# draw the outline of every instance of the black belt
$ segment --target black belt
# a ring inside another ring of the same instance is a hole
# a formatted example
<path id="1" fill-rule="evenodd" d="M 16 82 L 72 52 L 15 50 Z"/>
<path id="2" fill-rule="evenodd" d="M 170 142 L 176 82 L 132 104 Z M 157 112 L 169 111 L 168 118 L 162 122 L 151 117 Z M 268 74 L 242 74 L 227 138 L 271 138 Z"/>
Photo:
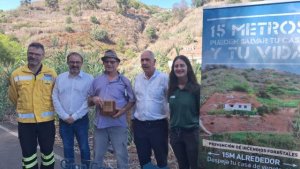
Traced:
<path id="1" fill-rule="evenodd" d="M 182 131 L 185 132 L 191 132 L 199 129 L 199 127 L 185 128 L 178 127 L 174 128 L 171 128 L 171 131 L 178 132 Z"/>
<path id="2" fill-rule="evenodd" d="M 165 117 L 164 119 L 154 120 L 147 120 L 143 121 L 136 119 L 132 120 L 138 123 L 150 124 L 154 124 L 164 122 L 168 121 L 167 120 Z"/>

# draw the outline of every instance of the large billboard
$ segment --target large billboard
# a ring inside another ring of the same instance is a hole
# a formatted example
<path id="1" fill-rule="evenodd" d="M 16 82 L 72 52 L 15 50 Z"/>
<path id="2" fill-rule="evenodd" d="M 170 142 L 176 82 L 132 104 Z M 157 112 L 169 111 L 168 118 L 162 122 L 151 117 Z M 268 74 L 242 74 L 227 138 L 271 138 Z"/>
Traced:
<path id="1" fill-rule="evenodd" d="M 200 153 L 200 165 L 206 169 L 240 169 L 245 168 L 268 169 L 300 169 L 300 1 L 265 2 L 216 7 L 206 7 L 203 11 L 203 32 L 201 96 L 201 107 L 200 111 L 203 124 L 213 135 L 209 136 L 203 135 Z"/>

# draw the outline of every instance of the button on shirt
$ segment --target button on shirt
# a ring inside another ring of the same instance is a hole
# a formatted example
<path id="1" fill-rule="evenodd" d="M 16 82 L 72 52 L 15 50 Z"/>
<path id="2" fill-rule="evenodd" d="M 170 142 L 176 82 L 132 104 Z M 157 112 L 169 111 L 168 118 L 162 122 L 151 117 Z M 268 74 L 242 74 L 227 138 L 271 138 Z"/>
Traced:
<path id="1" fill-rule="evenodd" d="M 134 112 L 134 118 L 138 119 L 138 120 L 142 121 L 151 120 L 149 121 L 163 119 L 167 117 L 168 108 L 167 103 L 167 97 L 166 99 L 168 84 L 168 76 L 164 73 L 158 72 L 160 71 L 155 70 L 155 71 L 151 78 L 149 80 L 144 73 L 140 74 L 136 77 L 134 87 L 134 91 L 136 98 L 136 104 Z"/>
<path id="2" fill-rule="evenodd" d="M 134 96 L 130 82 L 127 78 L 122 75 L 118 75 L 118 77 L 110 82 L 106 74 L 102 74 L 94 79 L 89 94 L 91 97 L 94 96 L 99 96 L 101 99 L 106 100 L 114 100 L 116 104 L 116 109 L 121 109 L 129 102 L 135 102 L 135 96 Z M 96 118 L 94 124 L 95 124 L 97 128 L 106 128 L 116 126 L 127 127 L 127 124 L 126 113 L 122 114 L 121 116 L 117 118 L 113 118 L 109 116 L 104 116 L 100 114 L 101 110 L 99 106 L 96 106 Z"/>
<path id="3" fill-rule="evenodd" d="M 63 120 L 65 120 L 71 115 L 75 121 L 76 120 L 81 118 L 88 113 L 88 105 L 87 101 L 88 95 L 88 91 L 90 87 L 93 80 L 93 76 L 89 74 L 85 73 L 81 71 L 77 76 L 72 76 L 67 72 L 61 74 L 57 77 L 52 96 L 55 110 L 60 118 Z"/>

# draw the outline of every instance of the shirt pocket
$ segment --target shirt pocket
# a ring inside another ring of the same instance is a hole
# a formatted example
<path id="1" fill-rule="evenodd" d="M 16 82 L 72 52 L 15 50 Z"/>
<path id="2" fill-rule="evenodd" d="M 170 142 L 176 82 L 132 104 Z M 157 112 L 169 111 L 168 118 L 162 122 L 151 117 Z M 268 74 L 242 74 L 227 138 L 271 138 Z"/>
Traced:
<path id="1" fill-rule="evenodd" d="M 162 86 L 160 86 L 156 88 L 153 87 L 149 89 L 149 93 L 150 99 L 157 100 L 163 100 L 164 96 L 164 90 Z"/>
<path id="2" fill-rule="evenodd" d="M 42 91 L 42 96 L 43 104 L 47 107 L 51 107 L 52 105 L 52 96 L 53 82 L 51 81 L 46 81 L 42 80 L 40 83 L 40 87 Z"/>

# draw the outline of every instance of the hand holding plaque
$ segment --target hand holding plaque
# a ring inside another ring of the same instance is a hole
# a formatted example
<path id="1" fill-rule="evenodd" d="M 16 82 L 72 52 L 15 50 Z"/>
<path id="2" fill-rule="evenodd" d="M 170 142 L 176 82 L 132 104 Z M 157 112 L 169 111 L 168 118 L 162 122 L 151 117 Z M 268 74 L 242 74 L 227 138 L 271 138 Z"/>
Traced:
<path id="1" fill-rule="evenodd" d="M 102 111 L 100 111 L 101 115 L 108 116 L 112 116 L 117 113 L 115 101 L 111 100 L 106 100 L 102 102 L 104 103 L 103 104 Z"/>

